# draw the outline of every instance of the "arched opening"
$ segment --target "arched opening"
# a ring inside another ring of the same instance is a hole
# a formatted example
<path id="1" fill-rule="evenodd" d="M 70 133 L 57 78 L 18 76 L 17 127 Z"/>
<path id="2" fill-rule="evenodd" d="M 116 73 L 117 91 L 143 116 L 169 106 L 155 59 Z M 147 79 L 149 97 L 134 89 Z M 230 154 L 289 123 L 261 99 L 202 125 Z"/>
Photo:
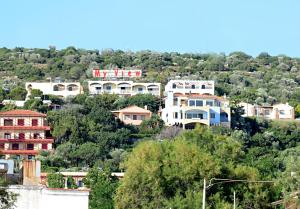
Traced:
<path id="1" fill-rule="evenodd" d="M 223 122 L 228 122 L 228 114 L 225 112 L 221 112 L 220 115 L 220 121 Z"/>
<path id="2" fill-rule="evenodd" d="M 102 85 L 99 83 L 91 83 L 90 86 L 93 90 L 95 93 L 100 93 L 102 89 Z"/>
<path id="3" fill-rule="evenodd" d="M 118 84 L 118 88 L 121 94 L 131 93 L 131 84 L 129 83 L 123 82 L 125 83 L 120 83 Z"/>
<path id="4" fill-rule="evenodd" d="M 67 90 L 70 91 L 77 91 L 79 88 L 79 86 L 75 84 L 71 84 L 67 86 Z"/>
<path id="5" fill-rule="evenodd" d="M 58 84 L 53 86 L 53 91 L 64 91 L 65 90 L 65 86 L 61 84 Z"/>
<path id="6" fill-rule="evenodd" d="M 146 87 L 142 85 L 135 85 L 131 88 L 133 88 L 133 92 L 137 93 L 141 93 L 140 94 L 145 92 L 146 91 Z"/>

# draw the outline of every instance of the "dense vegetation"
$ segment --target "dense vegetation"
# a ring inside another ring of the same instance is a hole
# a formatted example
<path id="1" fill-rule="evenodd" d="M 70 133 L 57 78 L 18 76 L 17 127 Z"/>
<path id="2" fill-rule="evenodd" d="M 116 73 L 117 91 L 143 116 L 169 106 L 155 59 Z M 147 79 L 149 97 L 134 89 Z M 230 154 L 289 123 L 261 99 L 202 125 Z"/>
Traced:
<path id="1" fill-rule="evenodd" d="M 67 170 L 90 170 L 85 184 L 91 188 L 90 209 L 104 208 L 200 208 L 202 195 L 203 179 L 221 178 L 250 180 L 269 180 L 273 183 L 241 183 L 217 184 L 207 190 L 207 208 L 232 208 L 233 191 L 237 192 L 238 208 L 275 208 L 269 203 L 282 199 L 288 201 L 294 192 L 300 190 L 299 183 L 300 123 L 296 121 L 292 122 L 266 121 L 259 119 L 241 117 L 242 111 L 235 105 L 238 100 L 257 104 L 267 103 L 288 102 L 296 108 L 296 114 L 300 117 L 300 58 L 293 58 L 285 56 L 271 56 L 263 52 L 257 57 L 252 57 L 242 52 L 234 52 L 228 55 L 220 54 L 195 54 L 161 53 L 146 51 L 136 52 L 84 50 L 71 47 L 62 50 L 50 49 L 0 48 L 0 70 L 1 78 L 0 99 L 24 99 L 26 94 L 24 87 L 25 81 L 35 81 L 58 77 L 67 80 L 80 80 L 86 89 L 86 79 L 91 79 L 91 69 L 96 66 L 102 67 L 112 65 L 120 67 L 138 66 L 142 68 L 144 75 L 141 80 L 162 82 L 164 84 L 171 78 L 207 79 L 216 81 L 216 94 L 229 96 L 232 102 L 232 129 L 217 127 L 207 129 L 200 127 L 191 131 L 184 131 L 175 127 L 165 128 L 157 115 L 146 121 L 139 127 L 125 125 L 114 117 L 111 111 L 131 105 L 147 106 L 156 114 L 162 100 L 150 95 L 139 95 L 128 98 L 120 98 L 114 95 L 102 95 L 90 97 L 86 94 L 65 100 L 49 95 L 43 95 L 38 91 L 33 92 L 32 98 L 26 102 L 25 108 L 48 113 L 48 121 L 52 128 L 52 133 L 55 138 L 55 153 L 41 152 L 39 157 L 42 161 L 43 171 L 52 172 Z M 62 110 L 53 110 L 36 97 L 47 98 L 62 106 Z M 126 171 L 125 177 L 121 182 L 111 177 L 110 172 Z M 60 175 L 50 174 L 54 186 L 63 186 Z M 13 106 L 4 106 L 2 110 L 13 108 Z"/>

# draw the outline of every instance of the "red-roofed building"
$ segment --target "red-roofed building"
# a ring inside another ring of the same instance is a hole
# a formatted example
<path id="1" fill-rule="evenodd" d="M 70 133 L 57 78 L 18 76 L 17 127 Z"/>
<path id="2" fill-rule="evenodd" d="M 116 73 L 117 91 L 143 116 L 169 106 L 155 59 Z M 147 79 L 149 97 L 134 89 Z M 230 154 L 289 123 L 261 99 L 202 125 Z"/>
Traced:
<path id="1" fill-rule="evenodd" d="M 152 115 L 152 112 L 146 109 L 148 108 L 144 107 L 146 108 L 141 108 L 137 106 L 130 106 L 123 109 L 116 111 L 112 111 L 116 117 L 117 117 L 126 124 L 136 125 L 140 125 L 144 119 L 150 119 Z"/>
<path id="2" fill-rule="evenodd" d="M 21 156 L 26 159 L 31 159 L 38 154 L 40 150 L 52 150 L 52 144 L 54 140 L 50 134 L 50 128 L 46 122 L 46 114 L 41 113 L 29 110 L 9 110 L 11 111 L 0 112 L 0 155 L 5 156 L 6 159 L 13 155 L 21 157 Z"/>

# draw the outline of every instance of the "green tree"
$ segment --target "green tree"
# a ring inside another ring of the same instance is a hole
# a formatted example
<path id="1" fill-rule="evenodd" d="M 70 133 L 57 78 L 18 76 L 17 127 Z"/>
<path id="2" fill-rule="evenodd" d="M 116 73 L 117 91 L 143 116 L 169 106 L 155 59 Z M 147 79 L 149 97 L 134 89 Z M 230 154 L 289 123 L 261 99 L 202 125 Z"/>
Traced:
<path id="1" fill-rule="evenodd" d="M 17 201 L 17 195 L 11 192 L 7 191 L 7 184 L 3 178 L 1 176 L 0 181 L 0 208 L 3 209 L 13 209 L 15 205 L 16 199 Z"/>
<path id="2" fill-rule="evenodd" d="M 42 98 L 43 94 L 43 92 L 41 90 L 37 89 L 32 89 L 31 92 L 30 97 L 29 95 L 30 99 L 35 99 L 33 98 L 38 97 Z"/>
<path id="3" fill-rule="evenodd" d="M 100 208 L 107 209 L 113 209 L 114 207 L 114 197 L 116 189 L 118 185 L 118 181 L 116 178 L 112 177 L 111 176 L 109 171 L 100 171 L 100 170 L 96 168 L 91 168 L 93 169 L 90 169 L 87 176 L 84 180 L 84 184 L 89 188 L 91 188 L 91 192 L 89 198 L 89 209 L 96 209 Z"/>
<path id="4" fill-rule="evenodd" d="M 25 100 L 27 92 L 25 88 L 21 87 L 17 86 L 19 87 L 16 87 L 10 91 L 10 93 L 8 95 L 9 99 L 16 100 Z"/>
<path id="5" fill-rule="evenodd" d="M 205 152 L 201 152 L 198 147 L 185 141 L 177 140 L 175 142 L 165 141 L 161 142 L 149 141 L 140 143 L 129 156 L 128 161 L 125 162 L 126 174 L 117 191 L 115 199 L 116 203 L 116 208 L 164 208 L 174 206 L 179 202 L 187 205 L 179 208 L 188 208 L 189 204 L 193 208 L 200 208 L 199 200 L 201 197 L 201 187 L 204 176 L 210 178 L 220 172 L 219 167 L 213 157 Z"/>
<path id="6" fill-rule="evenodd" d="M 65 181 L 63 175 L 59 173 L 51 173 L 47 175 L 47 183 L 49 188 L 64 188 L 65 186 Z"/>

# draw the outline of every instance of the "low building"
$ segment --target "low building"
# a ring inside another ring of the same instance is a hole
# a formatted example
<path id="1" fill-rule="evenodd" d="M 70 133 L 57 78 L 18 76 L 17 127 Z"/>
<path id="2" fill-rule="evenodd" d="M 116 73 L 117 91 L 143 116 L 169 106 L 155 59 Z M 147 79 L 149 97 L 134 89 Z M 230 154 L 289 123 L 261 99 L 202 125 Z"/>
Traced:
<path id="1" fill-rule="evenodd" d="M 173 80 L 168 83 L 166 87 L 165 94 L 166 95 L 165 102 L 165 108 L 161 112 L 161 116 L 164 121 L 166 125 L 171 126 L 175 125 L 190 129 L 194 128 L 196 124 L 203 124 L 209 126 L 217 126 L 222 125 L 230 128 L 231 116 L 230 112 L 229 101 L 224 97 L 219 97 L 214 95 L 214 81 L 199 81 Z"/>
<path id="2" fill-rule="evenodd" d="M 285 104 L 265 105 L 255 105 L 243 102 L 239 103 L 239 105 L 244 109 L 244 113 L 243 116 L 246 117 L 259 117 L 267 119 L 278 120 L 284 120 L 288 119 L 292 120 L 296 118 L 295 117 L 294 108 L 287 103 Z"/>
<path id="3" fill-rule="evenodd" d="M 152 112 L 147 109 L 147 107 L 143 108 L 141 108 L 137 106 L 130 106 L 123 109 L 116 111 L 112 111 L 115 116 L 117 117 L 126 124 L 136 125 L 140 125 L 144 119 L 150 119 L 152 115 Z"/>
<path id="4" fill-rule="evenodd" d="M 4 105 L 13 105 L 17 107 L 24 107 L 25 101 L 26 100 L 3 100 L 2 103 Z"/>
<path id="5" fill-rule="evenodd" d="M 165 87 L 165 93 L 169 92 L 187 94 L 185 93 L 201 94 L 205 94 L 214 95 L 214 81 L 207 81 L 201 80 L 203 81 L 197 80 L 170 80 Z"/>
<path id="6" fill-rule="evenodd" d="M 27 91 L 27 97 L 28 99 L 31 94 L 31 90 L 33 89 L 37 89 L 43 92 L 44 95 L 53 95 L 58 96 L 62 98 L 66 98 L 70 96 L 75 96 L 83 93 L 83 89 L 79 82 L 27 82 L 25 85 L 25 87 Z"/>
<path id="7" fill-rule="evenodd" d="M 11 185 L 8 189 L 9 192 L 12 192 L 18 195 L 15 205 L 15 209 L 64 209 L 68 208 L 77 209 L 88 209 L 89 203 L 89 194 L 90 190 L 84 189 L 85 190 L 71 189 L 58 189 L 46 188 L 45 186 L 31 185 L 33 186 L 23 185 Z"/>
<path id="8" fill-rule="evenodd" d="M 161 94 L 161 84 L 159 83 L 136 83 L 132 81 L 89 81 L 88 83 L 89 93 L 92 95 L 102 94 L 106 93 L 111 94 L 116 94 L 122 96 L 132 96 L 138 94 L 151 94 L 155 96 L 160 96 Z"/>
<path id="9" fill-rule="evenodd" d="M 9 110 L 11 111 L 0 112 L 0 155 L 4 155 L 6 159 L 13 155 L 20 157 L 22 156 L 25 159 L 31 159 L 38 154 L 40 150 L 52 150 L 52 144 L 55 140 L 51 137 L 50 130 L 50 126 L 47 125 L 46 118 L 46 114 L 41 113 L 28 110 Z"/>

